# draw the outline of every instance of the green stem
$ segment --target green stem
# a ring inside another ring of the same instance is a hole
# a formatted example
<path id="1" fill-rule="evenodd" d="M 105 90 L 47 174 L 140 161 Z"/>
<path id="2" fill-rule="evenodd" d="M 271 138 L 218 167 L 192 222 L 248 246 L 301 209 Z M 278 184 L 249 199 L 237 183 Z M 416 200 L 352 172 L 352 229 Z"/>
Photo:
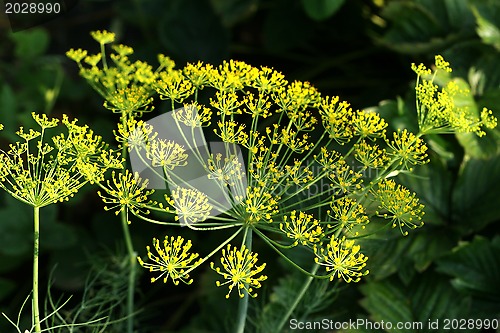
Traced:
<path id="1" fill-rule="evenodd" d="M 244 290 L 245 296 L 239 300 L 239 305 L 237 318 L 237 326 L 235 332 L 240 333 L 245 333 L 245 327 L 247 316 L 248 308 L 248 304 L 250 295 Z M 246 234 L 245 232 L 244 242 L 247 249 L 251 252 L 252 246 L 252 228 L 246 228 Z"/>
<path id="2" fill-rule="evenodd" d="M 134 294 L 136 274 L 136 269 L 137 261 L 136 263 L 137 254 L 134 250 L 128 225 L 128 211 L 126 210 L 122 210 L 120 215 L 122 224 L 123 232 L 129 258 L 129 269 L 128 284 L 127 307 L 127 333 L 133 333 L 134 321 L 133 315 L 134 309 Z"/>
<path id="3" fill-rule="evenodd" d="M 312 271 L 310 276 L 308 276 L 297 296 L 295 300 L 286 313 L 282 318 L 282 319 L 276 330 L 276 332 L 281 332 L 286 323 L 288 319 L 292 314 L 295 309 L 303 297 L 310 286 L 314 278 L 314 276 L 319 268 L 320 265 L 315 263 L 315 264 Z"/>
<path id="4" fill-rule="evenodd" d="M 39 222 L 39 207 L 34 207 L 34 244 L 33 267 L 33 299 L 32 297 L 33 304 L 33 316 L 35 328 L 35 332 L 40 333 L 41 329 L 38 294 L 38 277 L 39 273 L 38 269 L 39 247 L 39 239 L 40 233 Z"/>

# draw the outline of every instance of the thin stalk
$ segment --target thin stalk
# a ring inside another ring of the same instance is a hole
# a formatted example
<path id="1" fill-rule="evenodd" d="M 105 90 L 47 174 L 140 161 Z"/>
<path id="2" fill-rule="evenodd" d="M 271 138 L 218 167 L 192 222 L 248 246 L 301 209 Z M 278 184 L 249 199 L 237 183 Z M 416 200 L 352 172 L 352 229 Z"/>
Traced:
<path id="1" fill-rule="evenodd" d="M 39 273 L 38 266 L 39 250 L 40 224 L 39 207 L 34 207 L 34 244 L 33 267 L 33 296 L 32 300 L 33 304 L 33 317 L 35 329 L 37 333 L 41 332 L 40 314 L 39 310 L 38 285 L 38 277 Z"/>
<path id="2" fill-rule="evenodd" d="M 239 304 L 237 318 L 237 324 L 235 332 L 240 333 L 245 333 L 245 327 L 247 316 L 248 308 L 248 304 L 250 296 L 245 290 L 244 292 L 245 296 L 239 300 Z M 252 228 L 246 228 L 246 234 L 245 232 L 244 242 L 247 249 L 251 252 L 252 246 Z"/>
<path id="3" fill-rule="evenodd" d="M 123 209 L 120 214 L 125 241 L 129 258 L 129 270 L 128 283 L 127 306 L 127 333 L 133 333 L 134 321 L 133 315 L 134 309 L 134 294 L 136 274 L 136 269 L 137 261 L 136 263 L 137 254 L 134 250 L 128 226 L 128 211 Z"/>
<path id="4" fill-rule="evenodd" d="M 281 332 L 286 323 L 286 322 L 293 312 L 303 297 L 310 286 L 314 278 L 313 276 L 317 273 L 317 269 L 318 270 L 320 265 L 316 263 L 315 263 L 312 271 L 311 272 L 312 275 L 308 276 L 293 303 L 289 308 L 285 315 L 283 316 L 281 321 L 276 330 L 276 332 Z"/>
<path id="5" fill-rule="evenodd" d="M 127 297 L 127 333 L 133 333 L 134 321 L 134 298 L 135 284 L 137 264 L 137 254 L 134 249 L 128 225 L 128 209 L 125 209 L 120 212 L 121 223 L 122 223 L 123 234 L 129 258 L 129 269 Z M 127 149 L 125 143 L 122 148 L 122 155 L 124 159 L 126 166 L 127 153 Z M 124 126 L 126 126 L 127 122 L 127 114 L 123 111 L 121 119 Z"/>

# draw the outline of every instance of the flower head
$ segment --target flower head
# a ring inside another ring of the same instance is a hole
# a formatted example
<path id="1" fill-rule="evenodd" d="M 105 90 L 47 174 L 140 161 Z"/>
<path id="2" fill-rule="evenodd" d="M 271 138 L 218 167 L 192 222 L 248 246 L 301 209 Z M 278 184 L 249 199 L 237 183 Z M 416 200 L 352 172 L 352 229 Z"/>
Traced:
<path id="1" fill-rule="evenodd" d="M 105 30 L 99 31 L 100 30 L 96 31 L 93 31 L 90 33 L 93 38 L 98 42 L 101 44 L 107 44 L 112 43 L 115 39 L 115 33 L 109 32 Z"/>
<path id="2" fill-rule="evenodd" d="M 398 128 L 398 131 L 393 133 L 393 141 L 388 142 L 388 146 L 393 150 L 388 153 L 395 159 L 395 161 L 411 171 L 412 169 L 411 165 L 416 165 L 425 164 L 429 162 L 427 158 L 427 147 L 421 138 L 418 137 L 405 129 L 400 131 Z"/>
<path id="3" fill-rule="evenodd" d="M 153 245 L 157 255 L 153 253 L 151 248 L 147 245 L 148 257 L 153 263 L 146 263 L 139 256 L 137 258 L 141 266 L 148 269 L 151 272 L 161 272 L 158 276 L 150 278 L 152 283 L 163 277 L 163 282 L 166 283 L 170 277 L 175 285 L 178 285 L 180 281 L 187 284 L 191 284 L 194 280 L 189 278 L 189 274 L 185 272 L 192 269 L 200 264 L 201 259 L 195 260 L 199 257 L 199 253 L 190 253 L 189 251 L 193 245 L 190 240 L 184 243 L 185 239 L 180 236 L 176 238 L 172 236 L 169 239 L 166 235 L 161 247 L 160 245 L 160 241 L 153 237 Z"/>
<path id="4" fill-rule="evenodd" d="M 159 139 L 155 139 L 148 145 L 147 150 L 147 158 L 150 159 L 153 167 L 157 167 L 159 166 L 172 171 L 175 167 L 182 166 L 186 166 L 188 156 L 185 149 L 180 145 L 172 141 L 168 140 Z"/>
<path id="5" fill-rule="evenodd" d="M 368 270 L 362 271 L 365 266 L 368 259 L 365 255 L 359 252 L 360 246 L 355 244 L 355 240 L 346 240 L 345 237 L 338 239 L 332 236 L 331 240 L 325 249 L 321 247 L 315 247 L 315 254 L 316 256 L 315 261 L 320 265 L 325 266 L 331 281 L 336 277 L 339 279 L 341 278 L 348 282 L 358 282 L 362 276 L 366 276 L 369 272 Z"/>
<path id="6" fill-rule="evenodd" d="M 226 297 L 228 299 L 234 287 L 237 287 L 239 296 L 242 299 L 245 295 L 244 290 L 250 297 L 256 297 L 257 293 L 253 293 L 253 288 L 261 288 L 261 282 L 267 279 L 266 275 L 255 276 L 263 271 L 266 265 L 265 263 L 259 266 L 256 265 L 258 260 L 257 253 L 252 253 L 243 245 L 240 251 L 235 246 L 232 250 L 230 244 L 228 244 L 227 249 L 223 249 L 222 252 L 221 262 L 223 270 L 215 266 L 213 262 L 210 264 L 211 268 L 221 275 L 226 281 L 224 282 L 216 281 L 216 285 L 219 286 L 228 285 L 229 291 Z"/>
<path id="7" fill-rule="evenodd" d="M 106 206 L 104 210 L 110 210 L 117 209 L 114 214 L 118 215 L 122 211 L 126 209 L 131 211 L 134 215 L 143 214 L 149 214 L 148 205 L 153 205 L 156 203 L 148 198 L 155 190 L 147 190 L 148 180 L 143 180 L 140 178 L 138 173 L 131 173 L 128 169 L 123 173 L 112 173 L 112 182 L 107 181 L 107 186 L 101 186 L 108 196 L 103 195 L 99 190 L 98 194 L 102 199 L 105 204 L 109 204 L 113 206 Z"/>
<path id="8" fill-rule="evenodd" d="M 354 200 L 347 197 L 343 197 L 336 200 L 331 203 L 331 211 L 328 211 L 328 213 L 334 220 L 328 224 L 328 227 L 336 229 L 339 228 L 343 229 L 346 233 L 350 232 L 353 228 L 360 226 L 363 230 L 365 227 L 365 225 L 369 223 L 368 217 L 366 216 L 364 208 L 362 205 Z M 355 236 L 358 234 L 356 232 Z"/>
<path id="9" fill-rule="evenodd" d="M 205 221 L 209 216 L 213 207 L 208 202 L 208 197 L 203 193 L 196 189 L 178 188 L 173 190 L 170 197 L 165 196 L 165 199 L 169 205 L 175 208 L 177 213 L 176 220 L 180 220 L 188 225 L 188 226 L 193 223 Z"/>
<path id="10" fill-rule="evenodd" d="M 379 203 L 379 211 L 377 214 L 383 214 L 382 216 L 393 221 L 392 226 L 394 227 L 398 226 L 401 232 L 404 236 L 408 235 L 408 231 L 402 229 L 405 228 L 412 230 L 422 226 L 424 224 L 422 218 L 424 214 L 423 210 L 424 206 L 419 203 L 419 199 L 417 198 L 415 193 L 412 193 L 407 189 L 391 180 L 383 180 L 378 186 L 376 190 L 372 190 L 372 194 Z"/>
<path id="11" fill-rule="evenodd" d="M 304 245 L 309 246 L 320 241 L 323 235 L 323 231 L 318 220 L 314 219 L 313 215 L 305 213 L 301 211 L 297 213 L 294 209 L 290 214 L 283 217 L 283 221 L 280 225 L 280 230 L 284 232 L 287 237 L 294 240 L 293 245 L 301 244 Z"/>

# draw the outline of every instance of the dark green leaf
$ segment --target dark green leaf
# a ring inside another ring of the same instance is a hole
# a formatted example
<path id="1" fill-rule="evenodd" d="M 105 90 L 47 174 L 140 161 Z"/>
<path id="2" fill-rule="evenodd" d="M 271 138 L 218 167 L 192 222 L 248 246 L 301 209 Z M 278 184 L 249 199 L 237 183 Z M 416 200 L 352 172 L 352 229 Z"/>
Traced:
<path id="1" fill-rule="evenodd" d="M 498 194 L 498 184 L 500 184 L 500 156 L 495 157 L 487 160 L 479 160 L 473 159 L 468 161 L 465 165 L 454 188 L 452 198 L 454 213 L 453 219 L 459 223 L 462 228 L 469 232 L 479 230 L 490 223 L 500 219 L 500 197 Z"/>
<path id="2" fill-rule="evenodd" d="M 49 36 L 47 32 L 43 29 L 39 28 L 35 28 L 30 30 L 20 31 L 12 34 L 11 37 L 16 44 L 15 51 L 16 56 L 21 59 L 28 59 L 36 57 L 41 55 L 45 53 L 49 44 Z"/>
<path id="3" fill-rule="evenodd" d="M 461 291 L 487 299 L 494 300 L 500 305 L 500 291 L 498 288 L 498 281 L 500 281 L 500 237 L 498 236 L 491 240 L 476 236 L 472 242 L 468 243 L 462 244 L 451 254 L 437 261 L 437 270 L 455 277 L 452 281 L 454 287 Z"/>

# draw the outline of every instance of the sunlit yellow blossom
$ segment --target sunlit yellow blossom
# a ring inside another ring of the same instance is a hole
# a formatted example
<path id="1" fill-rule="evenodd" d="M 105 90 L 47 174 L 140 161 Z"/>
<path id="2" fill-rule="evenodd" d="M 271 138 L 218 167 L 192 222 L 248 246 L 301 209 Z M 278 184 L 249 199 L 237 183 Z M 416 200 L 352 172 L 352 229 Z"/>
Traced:
<path id="1" fill-rule="evenodd" d="M 168 170 L 172 170 L 176 167 L 181 166 L 185 166 L 187 163 L 188 153 L 187 155 L 184 147 L 172 141 L 160 139 L 156 139 L 151 141 L 147 147 L 147 158 L 150 159 L 153 167 L 162 167 Z"/>
<path id="2" fill-rule="evenodd" d="M 323 126 L 329 135 L 329 137 L 335 139 L 338 143 L 343 144 L 347 142 L 352 138 L 353 134 L 352 122 L 353 112 L 348 103 L 343 101 L 339 103 L 339 96 L 333 97 L 325 97 L 321 103 L 319 111 L 322 117 Z"/>
<path id="3" fill-rule="evenodd" d="M 362 174 L 353 170 L 347 163 L 344 159 L 339 159 L 331 168 L 327 175 L 332 182 L 332 188 L 338 192 L 343 193 L 350 193 L 357 190 L 361 189 Z"/>
<path id="4" fill-rule="evenodd" d="M 294 209 L 290 214 L 283 217 L 283 222 L 280 223 L 280 228 L 288 238 L 294 239 L 294 245 L 300 244 L 308 246 L 320 241 L 323 235 L 323 231 L 318 220 L 314 219 L 313 215 L 305 213 L 301 211 L 297 213 Z"/>
<path id="5" fill-rule="evenodd" d="M 216 92 L 215 99 L 210 98 L 210 105 L 218 110 L 216 115 L 223 115 L 227 116 L 235 114 L 241 114 L 242 110 L 238 108 L 243 104 L 243 101 L 238 100 L 238 95 L 234 92 L 226 92 Z"/>
<path id="6" fill-rule="evenodd" d="M 194 93 L 194 88 L 192 84 L 189 80 L 184 77 L 181 71 L 172 71 L 170 72 L 161 72 L 159 79 L 154 85 L 155 89 L 159 95 L 161 99 L 167 99 L 178 103 L 182 103 L 183 101 Z"/>
<path id="7" fill-rule="evenodd" d="M 271 195 L 266 188 L 256 187 L 248 187 L 246 192 L 246 198 L 242 198 L 236 197 L 237 201 L 242 202 L 243 207 L 245 208 L 245 212 L 242 216 L 247 224 L 254 224 L 262 221 L 271 223 L 273 221 L 272 216 L 278 212 L 277 204 L 278 204 L 279 197 Z"/>
<path id="8" fill-rule="evenodd" d="M 208 127 L 211 123 L 212 111 L 208 108 L 195 102 L 189 104 L 184 104 L 185 107 L 177 109 L 173 111 L 173 115 L 174 119 L 182 123 L 187 126 L 192 128 L 203 127 Z"/>
<path id="9" fill-rule="evenodd" d="M 368 270 L 362 271 L 366 265 L 368 257 L 359 252 L 360 246 L 355 244 L 355 240 L 347 240 L 343 237 L 339 239 L 332 236 L 331 241 L 327 244 L 326 249 L 316 246 L 315 251 L 316 257 L 315 262 L 325 267 L 331 282 L 336 278 L 341 279 L 348 283 L 353 282 L 358 282 L 362 276 L 366 276 L 369 272 Z"/>
<path id="10" fill-rule="evenodd" d="M 155 140 L 157 133 L 153 131 L 153 127 L 143 121 L 138 121 L 133 118 L 129 118 L 125 124 L 121 123 L 118 123 L 118 130 L 114 132 L 116 140 L 123 145 L 128 148 L 128 151 L 137 150 L 135 151 L 140 151 L 146 148 L 149 141 Z"/>
<path id="11" fill-rule="evenodd" d="M 98 192 L 104 203 L 112 206 L 105 206 L 105 210 L 112 210 L 116 209 L 115 214 L 117 215 L 122 211 L 126 209 L 136 215 L 145 214 L 149 214 L 147 206 L 156 204 L 155 202 L 149 199 L 149 196 L 154 193 L 154 190 L 147 190 L 148 180 L 143 180 L 140 178 L 138 173 L 132 173 L 127 170 L 123 173 L 112 173 L 112 182 L 107 181 L 107 186 L 101 186 L 107 195 L 102 194 Z"/>
<path id="12" fill-rule="evenodd" d="M 75 49 L 70 49 L 70 50 L 66 52 L 66 56 L 72 60 L 78 63 L 80 63 L 87 55 L 87 51 L 85 50 L 79 49 L 73 50 Z"/>
<path id="13" fill-rule="evenodd" d="M 216 154 L 211 154 L 207 162 L 208 176 L 209 179 L 214 179 L 218 181 L 222 184 L 227 184 L 233 186 L 237 183 L 243 178 L 242 170 L 242 166 L 238 159 L 236 155 L 222 158 L 221 152 Z"/>
<path id="14" fill-rule="evenodd" d="M 255 276 L 263 271 L 266 265 L 265 263 L 259 266 L 256 265 L 258 260 L 257 253 L 252 253 L 243 245 L 240 251 L 235 247 L 231 250 L 230 244 L 228 244 L 226 249 L 222 250 L 221 262 L 223 271 L 212 262 L 210 266 L 227 281 L 224 282 L 216 281 L 216 285 L 219 286 L 228 285 L 229 291 L 225 298 L 229 298 L 230 295 L 235 286 L 238 290 L 239 297 L 243 298 L 246 294 L 252 297 L 256 297 L 257 293 L 253 293 L 253 288 L 261 288 L 261 282 L 267 279 L 266 275 Z"/>
<path id="15" fill-rule="evenodd" d="M 152 106 L 153 98 L 149 97 L 149 93 L 143 87 L 133 86 L 122 89 L 119 89 L 108 96 L 107 101 L 104 102 L 104 106 L 108 109 L 116 113 L 124 113 L 132 115 L 136 114 L 140 115 L 144 112 L 150 112 L 155 108 Z"/>
<path id="16" fill-rule="evenodd" d="M 452 70 L 450 67 L 450 63 L 444 60 L 444 58 L 440 55 L 436 55 L 435 58 L 435 62 L 436 68 L 443 70 L 450 73 Z"/>
<path id="17" fill-rule="evenodd" d="M 244 124 L 239 124 L 233 121 L 228 121 L 224 122 L 218 121 L 217 126 L 218 124 L 219 130 L 214 129 L 215 134 L 221 138 L 224 142 L 241 144 L 245 146 L 248 142 L 248 134 L 244 132 L 245 126 Z"/>
<path id="18" fill-rule="evenodd" d="M 393 140 L 387 143 L 392 150 L 388 154 L 394 158 L 394 160 L 405 168 L 412 170 L 412 165 L 416 165 L 428 163 L 427 154 L 427 147 L 421 138 L 416 137 L 414 134 L 406 130 L 407 129 L 399 130 L 393 133 Z"/>
<path id="19" fill-rule="evenodd" d="M 203 89 L 205 85 L 209 84 L 210 78 L 210 74 L 213 69 L 212 65 L 208 64 L 205 65 L 201 62 L 197 62 L 196 64 L 189 63 L 184 67 L 183 71 L 185 76 L 189 79 L 193 86 L 197 89 Z"/>
<path id="20" fill-rule="evenodd" d="M 257 88 L 260 92 L 267 93 L 274 92 L 278 90 L 278 88 L 285 86 L 287 82 L 284 78 L 283 74 L 272 69 L 267 67 L 261 67 L 258 74 L 255 78 L 251 85 L 252 87 Z"/>
<path id="21" fill-rule="evenodd" d="M 244 111 L 245 112 L 252 115 L 252 117 L 262 116 L 263 118 L 267 118 L 271 113 L 270 109 L 272 104 L 269 100 L 269 96 L 263 95 L 254 96 L 254 94 L 249 93 L 244 99 L 245 106 Z"/>
<path id="22" fill-rule="evenodd" d="M 102 54 L 100 52 L 99 54 L 91 55 L 86 56 L 84 59 L 85 63 L 86 63 L 93 67 L 96 67 L 98 63 L 99 63 L 102 58 Z"/>
<path id="23" fill-rule="evenodd" d="M 384 119 L 381 118 L 379 114 L 362 110 L 354 113 L 352 121 L 353 134 L 362 138 L 371 138 L 384 137 L 387 124 Z"/>
<path id="24" fill-rule="evenodd" d="M 379 203 L 379 212 L 376 213 L 381 215 L 387 219 L 392 219 L 393 223 L 392 226 L 394 227 L 398 226 L 404 236 L 408 235 L 408 231 L 402 229 L 405 228 L 412 230 L 423 225 L 422 218 L 424 214 L 423 210 L 424 206 L 420 204 L 416 194 L 411 192 L 404 187 L 394 182 L 394 180 L 385 180 L 378 184 L 377 189 L 371 191 L 376 199 Z"/>
<path id="25" fill-rule="evenodd" d="M 327 226 L 334 229 L 340 228 L 344 230 L 344 232 L 350 232 L 353 227 L 360 227 L 364 229 L 366 224 L 368 224 L 369 220 L 365 213 L 364 207 L 359 203 L 354 200 L 347 197 L 343 197 L 336 200 L 331 203 L 331 211 L 328 211 L 328 214 L 334 219 Z"/>
<path id="26" fill-rule="evenodd" d="M 112 48 L 118 55 L 124 57 L 133 54 L 134 52 L 133 48 L 129 46 L 121 44 L 117 44 L 119 45 L 113 45 Z"/>
<path id="27" fill-rule="evenodd" d="M 121 161 L 117 155 L 107 149 L 107 145 L 86 126 L 77 125 L 75 121 L 69 122 L 67 116 L 63 115 L 63 122 L 68 132 L 50 137 L 47 131 L 57 125 L 59 121 L 55 119 L 50 119 L 45 115 L 39 115 L 32 113 L 33 118 L 40 127 L 40 131 L 30 129 L 26 132 L 22 127 L 17 133 L 23 141 L 10 144 L 10 149 L 6 152 L 0 149 L 0 186 L 15 198 L 31 206 L 40 208 L 51 204 L 68 200 L 83 186 L 88 182 L 99 182 L 108 168 L 121 168 Z M 53 145 L 48 143 L 47 136 L 52 140 Z"/>
<path id="28" fill-rule="evenodd" d="M 354 157 L 365 167 L 370 168 L 379 168 L 385 166 L 389 159 L 385 149 L 381 149 L 376 145 L 363 140 L 359 143 L 355 145 Z"/>
<path id="29" fill-rule="evenodd" d="M 109 32 L 105 30 L 101 30 L 103 31 L 93 31 L 90 33 L 93 38 L 98 42 L 101 44 L 105 44 L 112 43 L 115 39 L 115 33 Z"/>
<path id="30" fill-rule="evenodd" d="M 177 213 L 176 220 L 180 220 L 188 225 L 198 222 L 204 221 L 209 217 L 212 207 L 208 202 L 208 197 L 203 193 L 198 190 L 183 188 L 178 188 L 173 190 L 170 197 L 164 196 L 168 204 L 175 208 Z"/>
<path id="31" fill-rule="evenodd" d="M 163 277 L 163 282 L 166 283 L 169 277 L 176 286 L 181 281 L 186 284 L 190 284 L 194 281 L 190 279 L 189 274 L 184 272 L 189 269 L 192 269 L 200 264 L 201 259 L 195 260 L 199 257 L 199 253 L 190 253 L 189 251 L 192 246 L 191 240 L 186 241 L 179 235 L 176 239 L 173 235 L 169 239 L 166 235 L 161 247 L 159 240 L 153 237 L 153 245 L 157 255 L 153 253 L 149 245 L 146 248 L 148 252 L 148 258 L 154 263 L 147 263 L 143 261 L 141 257 L 136 257 L 142 267 L 149 269 L 150 272 L 159 272 L 159 275 L 151 278 L 151 282 L 154 282 Z"/>

